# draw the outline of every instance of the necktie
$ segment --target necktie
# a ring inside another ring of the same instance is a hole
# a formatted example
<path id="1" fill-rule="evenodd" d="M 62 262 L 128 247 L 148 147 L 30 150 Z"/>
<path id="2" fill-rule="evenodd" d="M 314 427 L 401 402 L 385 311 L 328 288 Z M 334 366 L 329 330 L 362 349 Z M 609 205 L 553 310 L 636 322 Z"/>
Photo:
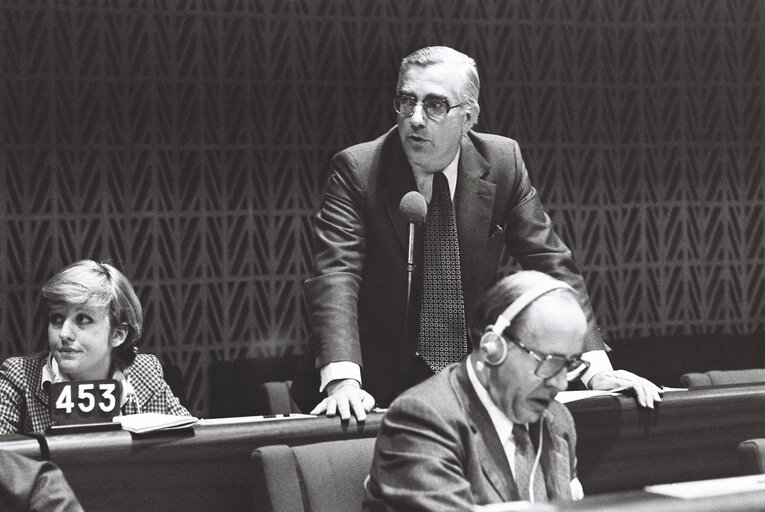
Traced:
<path id="1" fill-rule="evenodd" d="M 534 498 L 530 500 L 529 491 L 529 485 L 531 472 L 535 458 L 535 450 L 528 431 L 524 425 L 518 424 L 514 424 L 512 432 L 513 439 L 515 443 L 514 476 L 515 480 L 521 500 L 536 502 L 537 501 L 546 501 L 547 495 L 544 479 L 541 467 L 537 467 L 534 476 L 534 488 L 533 490 Z"/>
<path id="2" fill-rule="evenodd" d="M 419 327 L 418 352 L 433 371 L 438 372 L 447 366 L 462 359 L 467 351 L 467 337 L 465 323 L 465 309 L 462 291 L 458 241 L 455 215 L 450 195 L 447 178 L 440 172 L 433 175 L 433 190 L 425 225 L 423 280 L 423 291 Z"/>

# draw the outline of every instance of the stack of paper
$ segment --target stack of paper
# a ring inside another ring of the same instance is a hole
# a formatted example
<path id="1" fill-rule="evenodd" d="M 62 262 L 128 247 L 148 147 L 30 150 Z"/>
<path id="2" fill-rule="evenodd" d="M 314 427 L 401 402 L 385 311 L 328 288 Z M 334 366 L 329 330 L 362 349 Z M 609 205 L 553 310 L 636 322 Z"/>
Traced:
<path id="1" fill-rule="evenodd" d="M 199 420 L 195 417 L 191 416 L 180 416 L 156 413 L 145 413 L 141 414 L 134 414 L 115 417 L 113 421 L 121 423 L 123 429 L 138 434 L 160 430 L 174 429 L 188 427 L 193 425 Z"/>

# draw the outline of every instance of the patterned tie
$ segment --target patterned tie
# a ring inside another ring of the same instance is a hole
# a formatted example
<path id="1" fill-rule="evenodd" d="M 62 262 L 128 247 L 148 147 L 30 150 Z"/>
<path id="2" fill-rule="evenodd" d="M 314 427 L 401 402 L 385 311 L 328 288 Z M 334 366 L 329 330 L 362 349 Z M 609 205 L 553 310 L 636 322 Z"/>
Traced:
<path id="1" fill-rule="evenodd" d="M 514 424 L 512 434 L 515 445 L 515 456 L 514 461 L 515 471 L 514 475 L 519 494 L 521 500 L 531 501 L 534 502 L 547 500 L 547 493 L 541 467 L 537 467 L 534 477 L 534 500 L 530 500 L 529 495 L 529 478 L 535 458 L 535 450 L 528 431 L 524 425 L 518 424 Z"/>
<path id="2" fill-rule="evenodd" d="M 455 215 L 450 196 L 448 181 L 442 171 L 433 175 L 433 189 L 425 225 L 423 280 L 423 291 L 419 329 L 418 352 L 433 371 L 438 372 L 447 366 L 462 359 L 467 351 L 467 337 L 465 323 L 465 308 L 462 290 L 458 240 Z"/>

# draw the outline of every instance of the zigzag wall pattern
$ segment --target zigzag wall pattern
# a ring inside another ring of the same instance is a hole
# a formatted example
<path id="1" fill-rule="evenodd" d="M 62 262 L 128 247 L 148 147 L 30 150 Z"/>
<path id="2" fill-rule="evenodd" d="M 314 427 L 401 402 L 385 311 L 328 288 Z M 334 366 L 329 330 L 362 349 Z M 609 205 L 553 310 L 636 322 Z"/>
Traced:
<path id="1" fill-rule="evenodd" d="M 519 139 L 533 180 L 565 241 L 573 248 L 587 280 L 599 322 L 609 339 L 681 333 L 749 333 L 763 329 L 765 318 L 763 283 L 765 219 L 764 148 L 765 1 L 759 0 L 472 0 L 278 0 L 81 2 L 1 0 L 0 13 L 0 358 L 45 348 L 38 288 L 54 270 L 79 257 L 110 258 L 133 279 L 146 310 L 144 349 L 182 367 L 190 409 L 200 415 L 207 410 L 207 369 L 211 361 L 301 352 L 307 332 L 300 282 L 311 274 L 310 215 L 318 201 L 330 156 L 341 148 L 377 136 L 393 123 L 391 96 L 400 57 L 421 46 L 446 43 L 473 55 L 480 66 L 483 84 L 479 129 Z"/>

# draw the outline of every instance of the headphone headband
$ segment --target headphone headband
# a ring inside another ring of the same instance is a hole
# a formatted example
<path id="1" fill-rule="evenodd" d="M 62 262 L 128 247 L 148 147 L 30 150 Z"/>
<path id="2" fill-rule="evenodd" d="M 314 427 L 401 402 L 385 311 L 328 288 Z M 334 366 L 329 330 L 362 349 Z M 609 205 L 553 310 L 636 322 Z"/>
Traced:
<path id="1" fill-rule="evenodd" d="M 523 293 L 502 312 L 492 326 L 492 332 L 499 337 L 511 323 L 516 316 L 532 302 L 544 294 L 556 289 L 568 289 L 577 292 L 569 285 L 560 281 L 557 281 L 536 286 Z"/>

